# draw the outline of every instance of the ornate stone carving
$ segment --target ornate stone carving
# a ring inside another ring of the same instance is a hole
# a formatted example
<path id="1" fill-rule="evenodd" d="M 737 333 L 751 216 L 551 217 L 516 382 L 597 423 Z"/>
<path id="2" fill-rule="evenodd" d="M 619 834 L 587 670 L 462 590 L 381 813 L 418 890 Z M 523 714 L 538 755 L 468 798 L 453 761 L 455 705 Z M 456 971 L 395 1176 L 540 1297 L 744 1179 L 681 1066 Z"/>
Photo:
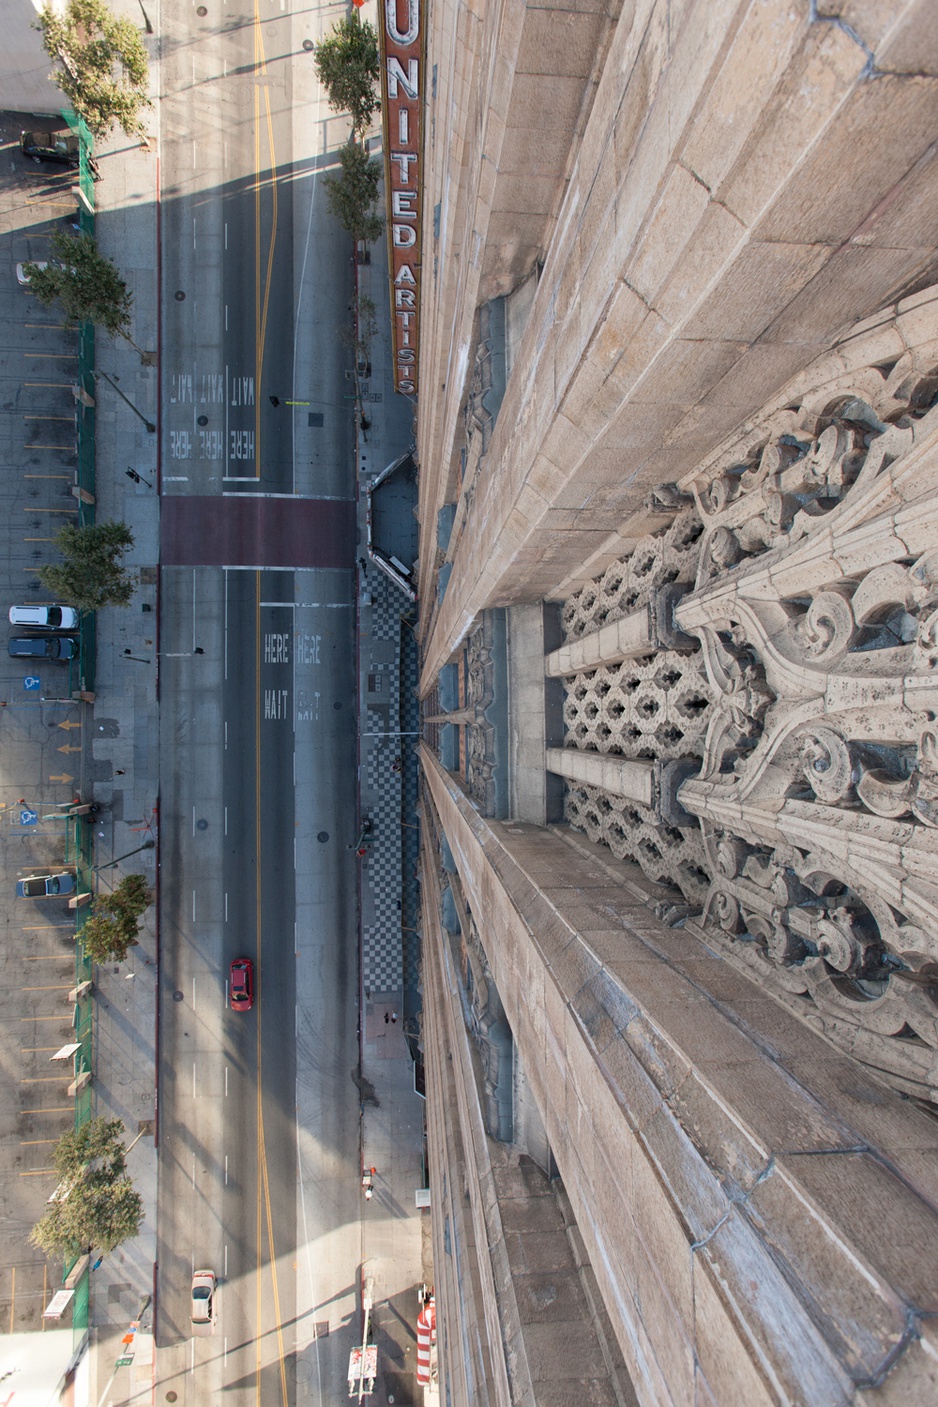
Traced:
<path id="1" fill-rule="evenodd" d="M 491 620 L 484 615 L 466 640 L 466 706 L 473 711 L 475 721 L 465 727 L 468 790 L 487 816 L 494 813 L 494 776 L 496 761 L 494 726 L 485 718 L 485 711 L 491 703 L 494 695 L 494 665 L 492 654 Z"/>
<path id="2" fill-rule="evenodd" d="M 696 558 L 695 582 L 674 608 L 675 625 L 699 642 L 699 654 L 678 656 L 686 673 L 705 673 L 705 737 L 683 737 L 676 752 L 654 727 L 613 727 L 607 701 L 622 684 L 610 669 L 574 679 L 568 695 L 567 743 L 647 757 L 700 756 L 700 771 L 679 788 L 680 805 L 698 818 L 700 854 L 688 867 L 692 832 L 677 830 L 673 857 L 651 837 L 662 834 L 661 817 L 570 787 L 568 819 L 641 863 L 651 877 L 676 883 L 690 901 L 707 888 L 701 931 L 835 1040 L 904 1088 L 938 1099 L 938 409 L 934 409 L 938 373 L 915 371 L 909 358 L 902 366 L 854 374 L 852 382 L 776 412 L 692 487 L 702 533 L 681 556 L 681 572 Z M 610 569 L 589 598 L 569 604 L 564 620 L 574 629 L 591 628 L 616 573 Z M 642 575 L 633 558 L 618 573 L 615 601 L 630 597 Z M 662 653 L 619 669 L 651 680 L 671 654 Z"/>
<path id="3" fill-rule="evenodd" d="M 660 651 L 654 655 L 578 674 L 565 684 L 564 723 L 567 745 L 636 759 L 645 758 L 669 759 L 702 754 L 711 700 L 711 689 L 699 657 L 672 651 Z"/>
<path id="4" fill-rule="evenodd" d="M 624 616 L 649 602 L 662 587 L 669 583 L 693 583 L 696 574 L 698 558 L 698 543 L 702 530 L 699 515 L 692 507 L 679 511 L 670 526 L 644 538 L 629 558 L 612 564 L 596 582 L 591 582 L 565 603 L 562 615 L 563 627 L 567 638 L 576 638 Z"/>
<path id="5" fill-rule="evenodd" d="M 617 858 L 635 860 L 650 878 L 658 883 L 675 886 L 698 912 L 706 897 L 711 883 L 706 851 L 698 828 L 682 828 L 666 824 L 655 809 L 596 787 L 570 782 L 565 789 L 565 815 L 570 824 L 584 831 L 591 841 L 605 843 Z"/>

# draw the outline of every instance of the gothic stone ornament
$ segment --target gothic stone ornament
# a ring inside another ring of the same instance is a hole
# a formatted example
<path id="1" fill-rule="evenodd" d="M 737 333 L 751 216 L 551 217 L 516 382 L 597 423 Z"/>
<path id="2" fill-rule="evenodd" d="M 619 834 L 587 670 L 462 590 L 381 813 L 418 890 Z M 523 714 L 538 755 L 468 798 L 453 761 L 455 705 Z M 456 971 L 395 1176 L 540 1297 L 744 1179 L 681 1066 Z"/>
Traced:
<path id="1" fill-rule="evenodd" d="M 661 816 L 594 788 L 568 785 L 567 817 L 660 880 L 671 880 L 691 903 L 706 893 L 703 921 L 685 921 L 838 1043 L 901 1088 L 938 1100 L 938 447 L 937 372 L 898 352 L 890 366 L 854 370 L 841 384 L 807 392 L 740 436 L 741 447 L 709 464 L 706 478 L 692 485 L 697 514 L 682 510 L 666 533 L 568 602 L 563 619 L 569 635 L 579 635 L 636 606 L 695 562 L 694 584 L 674 609 L 676 628 L 699 641 L 700 651 L 679 656 L 684 674 L 698 674 L 702 733 L 691 730 L 675 744 L 661 724 L 668 710 L 635 707 L 664 654 L 572 680 L 566 699 L 567 744 L 643 757 L 700 757 L 700 771 L 680 787 L 679 803 L 699 820 L 699 832 L 665 826 Z"/>
<path id="2" fill-rule="evenodd" d="M 934 1089 L 938 1026 L 938 911 L 936 607 L 938 603 L 938 411 L 925 407 L 888 425 L 858 396 L 831 406 L 813 431 L 762 446 L 757 461 L 732 467 L 695 492 L 704 527 L 696 587 L 676 606 L 676 624 L 699 638 L 713 698 L 701 772 L 682 786 L 679 801 L 701 820 L 713 882 L 705 910 L 707 921 L 737 946 L 749 945 L 756 962 L 784 991 L 808 995 L 835 1031 L 849 1024 L 894 1042 L 890 1051 L 879 1041 L 875 1063 L 893 1074 Z M 747 715 L 757 740 L 749 752 L 739 749 Z M 746 673 L 765 684 L 748 698 L 741 682 Z"/>

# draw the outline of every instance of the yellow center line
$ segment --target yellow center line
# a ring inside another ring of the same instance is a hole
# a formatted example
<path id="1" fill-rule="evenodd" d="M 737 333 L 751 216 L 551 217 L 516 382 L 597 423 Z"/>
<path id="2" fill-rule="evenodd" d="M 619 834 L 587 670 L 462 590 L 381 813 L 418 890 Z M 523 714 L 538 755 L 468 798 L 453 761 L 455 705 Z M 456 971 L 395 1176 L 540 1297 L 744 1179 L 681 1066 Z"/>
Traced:
<path id="1" fill-rule="evenodd" d="M 261 396 L 264 353 L 278 221 L 278 197 L 273 123 L 268 89 L 264 89 L 265 112 L 269 147 L 272 204 L 270 237 L 262 298 L 261 289 L 261 251 L 262 247 L 260 97 L 257 83 L 254 87 L 255 191 L 255 316 L 256 338 L 255 387 L 255 461 L 257 478 L 261 477 Z M 256 1224 L 258 1265 L 257 1288 L 256 1401 L 261 1406 L 261 1316 L 262 1308 L 261 1275 L 262 1259 L 261 1248 L 262 1196 L 265 1208 L 283 1407 L 289 1407 L 269 1182 L 263 1119 L 261 1030 L 260 1007 L 258 1003 L 257 1036 L 257 1131 L 259 1168 Z M 256 771 L 256 815 L 260 815 L 260 690 L 261 670 L 260 601 L 261 573 L 256 572 L 256 638 L 257 642 L 255 735 Z M 261 829 L 259 825 L 256 830 L 256 911 L 258 978 L 259 986 L 262 946 L 261 901 Z M 259 2 L 254 0 L 254 49 L 256 74 L 266 75 L 266 56 L 264 51 Z"/>
<path id="2" fill-rule="evenodd" d="M 67 481 L 73 477 L 68 474 L 30 474 L 28 473 L 23 475 L 24 478 L 31 479 L 62 480 Z"/>
<path id="3" fill-rule="evenodd" d="M 64 444 L 41 444 L 43 443 L 31 444 L 27 443 L 23 447 L 27 449 L 57 450 L 70 453 L 74 453 L 74 449 Z"/>
<path id="4" fill-rule="evenodd" d="M 54 353 L 50 352 L 42 353 L 29 353 L 27 352 L 22 354 L 25 359 L 61 359 L 78 360 L 78 355 L 71 353 Z"/>
<path id="5" fill-rule="evenodd" d="M 64 1069 L 60 1075 L 49 1077 L 25 1077 L 20 1079 L 20 1083 L 25 1083 L 60 1082 L 62 1078 L 66 1077 L 67 1072 Z"/>
<path id="6" fill-rule="evenodd" d="M 256 1351 L 255 1379 L 256 1401 L 259 1407 L 261 1403 L 262 1343 L 262 1267 L 263 1263 L 261 1238 L 262 1222 L 262 1194 L 264 1143 L 263 1130 L 261 1008 L 258 1001 L 256 1029 L 257 1146 L 258 1166 L 256 1218 L 256 1252 L 257 1256 L 255 1345 Z M 261 790 L 260 682 L 261 678 L 260 575 L 257 571 L 255 612 L 256 628 L 255 765 L 255 816 L 260 818 Z M 262 946 L 261 889 L 261 863 L 262 857 L 261 828 L 258 823 L 255 828 L 255 843 L 257 962 L 256 982 L 259 992 L 263 992 L 261 972 Z"/>
<path id="7" fill-rule="evenodd" d="M 18 1175 L 22 1177 L 43 1176 L 47 1176 L 55 1172 L 55 1167 L 50 1168 L 46 1168 L 29 1171 L 21 1171 Z"/>
<path id="8" fill-rule="evenodd" d="M 60 1140 L 54 1139 L 42 1139 L 38 1140 L 29 1140 L 20 1142 L 20 1146 L 34 1146 L 42 1144 L 44 1145 L 57 1143 Z"/>
<path id="9" fill-rule="evenodd" d="M 71 423 L 74 421 L 74 415 L 62 416 L 30 414 L 25 414 L 22 419 L 29 421 L 61 421 Z"/>

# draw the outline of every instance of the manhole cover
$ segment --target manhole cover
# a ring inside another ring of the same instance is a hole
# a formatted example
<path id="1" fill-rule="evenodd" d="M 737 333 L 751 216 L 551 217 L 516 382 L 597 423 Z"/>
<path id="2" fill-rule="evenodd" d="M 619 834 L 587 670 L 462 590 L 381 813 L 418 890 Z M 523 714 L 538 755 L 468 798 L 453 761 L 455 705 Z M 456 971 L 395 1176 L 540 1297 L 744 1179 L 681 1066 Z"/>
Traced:
<path id="1" fill-rule="evenodd" d="M 335 710 L 341 710 L 343 704 L 339 701 L 336 701 L 333 706 Z"/>
<path id="2" fill-rule="evenodd" d="M 209 824 L 207 820 L 202 818 L 197 821 L 196 825 L 198 830 L 203 831 L 207 829 Z"/>
<path id="3" fill-rule="evenodd" d="M 202 5 L 197 7 L 196 13 L 198 17 L 205 17 L 208 12 L 206 6 Z"/>
<path id="4" fill-rule="evenodd" d="M 175 990 L 172 995 L 173 1002 L 182 1002 L 184 999 L 184 993 L 180 990 Z"/>
<path id="5" fill-rule="evenodd" d="M 326 843 L 329 839 L 329 832 L 324 830 L 318 833 L 317 838 L 320 843 Z"/>
<path id="6" fill-rule="evenodd" d="M 177 290 L 174 296 L 176 300 L 180 302 L 185 300 L 186 296 L 185 291 Z"/>
<path id="7" fill-rule="evenodd" d="M 303 1383 L 308 1382 L 311 1378 L 313 1369 L 311 1364 L 308 1360 L 302 1359 L 296 1359 L 290 1366 L 291 1375 L 297 1383 Z"/>
<path id="8" fill-rule="evenodd" d="M 315 46 L 313 41 L 309 39 L 305 39 L 302 46 L 305 51 L 310 52 L 314 49 Z"/>
<path id="9" fill-rule="evenodd" d="M 201 415 L 197 417 L 197 425 L 205 427 L 208 423 L 208 417 L 205 415 Z"/>
<path id="10" fill-rule="evenodd" d="M 165 1400 L 170 1403 L 174 1403 L 178 1400 L 178 1396 L 175 1390 L 169 1390 L 166 1394 Z"/>

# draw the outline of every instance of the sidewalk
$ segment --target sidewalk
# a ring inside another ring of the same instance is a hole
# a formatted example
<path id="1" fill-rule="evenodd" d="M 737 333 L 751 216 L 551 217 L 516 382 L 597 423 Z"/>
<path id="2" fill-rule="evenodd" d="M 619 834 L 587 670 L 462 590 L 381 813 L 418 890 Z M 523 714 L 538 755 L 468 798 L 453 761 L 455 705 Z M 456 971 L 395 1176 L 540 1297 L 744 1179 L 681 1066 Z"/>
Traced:
<path id="1" fill-rule="evenodd" d="M 418 1002 L 415 935 L 402 930 L 413 923 L 403 899 L 402 870 L 413 847 L 414 760 L 407 703 L 417 683 L 415 650 L 402 650 L 402 616 L 410 610 L 408 598 L 371 562 L 359 575 L 360 754 L 359 791 L 361 817 L 373 827 L 361 864 L 362 1007 L 362 1168 L 375 1169 L 372 1199 L 363 1195 L 363 1286 L 370 1280 L 379 1371 L 372 1403 L 430 1401 L 416 1384 L 416 1322 L 420 1307 L 418 1289 L 431 1278 L 429 1213 L 418 1209 L 415 1195 L 424 1185 L 424 1102 L 414 1090 L 414 1064 L 406 1035 Z M 386 246 L 383 240 L 371 247 L 371 263 L 357 267 L 359 292 L 375 301 L 380 331 L 370 340 L 367 429 L 358 436 L 360 543 L 366 542 L 367 484 L 412 446 L 412 407 L 394 392 L 390 344 Z M 380 675 L 382 706 L 368 684 Z"/>
<path id="2" fill-rule="evenodd" d="M 99 893 L 113 887 L 127 873 L 142 872 L 155 890 L 159 849 L 139 849 L 148 839 L 158 842 L 157 565 L 159 560 L 158 435 L 147 432 L 143 419 L 158 422 L 158 368 L 145 366 L 129 342 L 97 332 L 96 368 L 110 377 L 140 414 L 134 414 L 103 378 L 96 386 L 96 517 L 126 521 L 136 540 L 127 562 L 140 575 L 140 585 L 129 608 L 102 611 L 97 618 L 96 697 L 86 714 L 82 796 L 100 803 L 93 843 Z M 157 941 L 155 908 L 149 908 L 139 943 L 125 963 L 96 968 L 93 1050 L 92 1116 L 123 1119 L 129 1152 L 128 1171 L 144 1200 L 145 1220 L 139 1236 L 115 1249 L 91 1275 L 91 1348 L 86 1368 L 89 1402 L 97 1405 L 113 1373 L 124 1335 L 152 1290 L 156 1258 L 157 1155 L 155 1146 Z M 103 178 L 96 184 L 96 236 L 102 252 L 116 260 L 134 295 L 132 336 L 141 347 L 156 350 L 158 331 L 157 244 L 157 156 L 134 145 L 116 131 L 98 156 Z M 150 1402 L 152 1391 L 152 1336 L 141 1331 L 132 1346 L 133 1364 L 117 1370 L 106 1400 L 114 1404 Z M 124 472 L 129 466 L 152 485 L 135 484 Z M 145 1331 L 152 1326 L 152 1307 L 141 1321 Z M 126 854 L 126 861 L 105 870 L 100 867 Z M 94 719 L 89 743 L 87 719 Z"/>

